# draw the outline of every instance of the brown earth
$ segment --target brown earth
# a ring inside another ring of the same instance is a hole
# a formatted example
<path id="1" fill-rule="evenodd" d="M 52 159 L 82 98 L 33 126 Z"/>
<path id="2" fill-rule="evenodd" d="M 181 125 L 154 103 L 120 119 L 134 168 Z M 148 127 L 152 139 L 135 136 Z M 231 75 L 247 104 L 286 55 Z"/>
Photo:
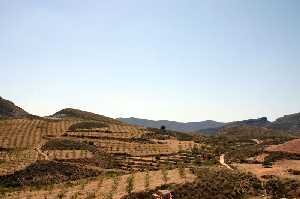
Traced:
<path id="1" fill-rule="evenodd" d="M 288 170 L 292 169 L 293 170 L 300 170 L 300 160 L 281 160 L 276 162 L 275 162 L 272 167 L 273 168 L 264 168 L 263 165 L 259 164 L 234 164 L 239 170 L 253 173 L 260 178 L 265 175 L 272 175 L 284 178 L 289 178 L 293 179 L 300 180 L 300 175 L 293 175 L 288 172 Z"/>
<path id="2" fill-rule="evenodd" d="M 289 153 L 300 154 L 300 139 L 296 139 L 289 141 L 285 143 L 277 145 L 272 145 L 267 148 L 266 149 L 267 152 L 284 152 Z"/>
<path id="3" fill-rule="evenodd" d="M 51 199 L 58 198 L 58 193 L 64 192 L 64 198 L 71 198 L 77 195 L 77 198 L 87 198 L 88 194 L 94 193 L 96 198 L 105 198 L 109 192 L 112 188 L 112 179 L 105 179 L 101 184 L 99 179 L 89 181 L 83 186 L 83 184 L 72 187 L 65 187 L 61 185 L 57 185 L 51 190 L 40 190 L 34 191 L 26 190 L 19 192 L 12 193 L 5 196 L 5 198 L 14 199 L 27 199 L 25 198 L 38 199 L 43 198 L 47 195 L 47 199 Z M 169 178 L 168 183 L 173 183 L 178 184 L 186 182 L 190 182 L 194 181 L 196 177 L 187 170 L 186 169 L 187 175 L 186 179 L 181 178 L 179 174 L 177 169 L 169 170 L 168 173 Z M 164 184 L 162 177 L 161 171 L 149 171 L 150 181 L 150 190 L 160 186 Z M 124 175 L 119 177 L 117 190 L 115 192 L 113 198 L 118 199 L 126 195 L 126 181 L 129 175 Z M 145 180 L 145 172 L 138 172 L 133 174 L 134 176 L 134 192 L 139 192 L 145 190 L 144 184 Z"/>

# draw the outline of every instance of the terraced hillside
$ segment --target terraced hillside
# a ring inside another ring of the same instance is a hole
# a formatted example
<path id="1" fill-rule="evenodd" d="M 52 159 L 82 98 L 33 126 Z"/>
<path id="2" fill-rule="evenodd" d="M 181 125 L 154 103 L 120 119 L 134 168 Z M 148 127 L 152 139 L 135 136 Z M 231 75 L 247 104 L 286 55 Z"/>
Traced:
<path id="1" fill-rule="evenodd" d="M 0 196 L 6 198 L 114 198 L 144 198 L 149 196 L 158 189 L 169 189 L 183 198 L 196 196 L 204 190 L 211 195 L 201 195 L 204 199 L 217 194 L 219 198 L 225 198 L 230 195 L 236 198 L 245 198 L 247 194 L 261 195 L 261 189 L 268 189 L 260 185 L 262 178 L 243 173 L 241 168 L 258 168 L 253 166 L 260 159 L 260 168 L 269 160 L 274 161 L 274 168 L 283 173 L 287 171 L 280 170 L 278 165 L 285 164 L 287 160 L 296 165 L 298 156 L 282 154 L 274 154 L 265 150 L 269 145 L 285 146 L 284 142 L 293 143 L 296 137 L 285 132 L 259 127 L 242 125 L 224 129 L 216 135 L 207 137 L 191 133 L 185 133 L 163 129 L 149 128 L 126 124 L 108 117 L 89 112 L 73 109 L 64 109 L 48 117 L 41 117 L 30 115 L 14 117 L 3 117 L 0 121 Z M 297 166 L 292 166 L 290 172 L 297 173 Z M 226 185 L 226 193 L 218 188 Z M 284 163 L 277 163 L 278 159 Z M 208 179 L 201 179 L 203 176 Z"/>
<path id="2" fill-rule="evenodd" d="M 85 120 L 88 120 L 97 121 L 110 124 L 117 124 L 121 125 L 124 124 L 119 121 L 102 115 L 101 115 L 86 111 L 84 111 L 77 109 L 70 108 L 66 108 L 57 112 L 51 116 L 49 117 L 52 118 L 74 118 Z"/>
<path id="3" fill-rule="evenodd" d="M 8 117 L 0 119 L 0 190 L 4 189 L 19 188 L 29 186 L 35 186 L 49 184 L 58 184 L 74 180 L 76 181 L 101 175 L 124 174 L 135 171 L 159 170 L 167 165 L 171 169 L 176 168 L 176 162 L 168 157 L 176 155 L 182 150 L 189 151 L 198 144 L 192 141 L 177 140 L 176 135 L 171 134 L 166 137 L 162 130 L 156 129 L 156 130 L 132 125 L 124 124 L 122 122 L 100 115 L 75 109 L 64 109 L 52 115 L 47 117 L 30 116 L 16 117 Z M 182 157 L 177 157 L 177 161 L 183 161 Z M 15 179 L 20 179 L 16 184 Z M 55 168 L 55 171 L 49 168 Z M 181 137 L 185 135 L 180 134 Z"/>

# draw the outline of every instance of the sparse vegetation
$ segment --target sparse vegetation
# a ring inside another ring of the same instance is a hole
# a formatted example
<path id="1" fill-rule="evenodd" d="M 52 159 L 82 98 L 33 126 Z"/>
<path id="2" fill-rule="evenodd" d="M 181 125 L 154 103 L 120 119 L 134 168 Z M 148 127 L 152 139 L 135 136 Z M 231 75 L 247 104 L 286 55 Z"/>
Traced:
<path id="1" fill-rule="evenodd" d="M 78 141 L 67 139 L 50 139 L 46 144 L 42 146 L 42 150 L 87 150 L 93 152 L 97 151 L 97 147 L 92 143 L 90 143 L 86 141 Z"/>
<path id="2" fill-rule="evenodd" d="M 132 195 L 131 194 L 134 188 L 134 175 L 130 175 L 129 177 L 128 175 L 127 182 L 126 190 L 128 194 L 128 195 Z"/>
<path id="3" fill-rule="evenodd" d="M 281 152 L 270 152 L 268 156 L 264 159 L 263 165 L 269 167 L 267 166 L 272 166 L 273 163 L 279 160 L 284 159 L 296 160 L 300 160 L 300 155 L 298 154 L 293 154 Z"/>
<path id="4" fill-rule="evenodd" d="M 178 171 L 181 178 L 186 179 L 186 174 L 185 170 L 184 165 L 181 161 L 178 165 Z"/>
<path id="5" fill-rule="evenodd" d="M 84 198 L 87 199 L 92 199 L 96 198 L 96 196 L 95 192 L 88 192 L 86 197 Z"/>
<path id="6" fill-rule="evenodd" d="M 41 192 L 40 197 L 46 196 L 45 192 L 49 194 L 49 198 L 94 198 L 101 196 L 109 199 L 115 197 L 115 193 L 120 194 L 119 190 L 126 191 L 128 195 L 123 198 L 148 198 L 158 189 L 168 189 L 175 193 L 177 198 L 209 198 L 213 196 L 217 198 L 241 198 L 254 195 L 260 195 L 265 189 L 272 198 L 295 196 L 298 185 L 296 181 L 288 181 L 270 177 L 266 179 L 264 185 L 253 175 L 219 168 L 219 162 L 220 154 L 225 154 L 227 163 L 245 163 L 248 159 L 264 152 L 266 145 L 282 143 L 295 137 L 278 131 L 263 128 L 251 127 L 239 127 L 223 129 L 218 135 L 208 137 L 186 133 L 171 131 L 164 128 L 158 129 L 138 127 L 124 124 L 107 117 L 73 109 L 66 109 L 46 118 L 30 117 L 15 119 L 7 118 L 0 120 L 0 163 L 2 175 L 0 175 L 0 192 L 5 196 L 9 193 L 22 197 Z M 300 160 L 297 154 L 270 152 L 263 164 L 267 166 L 280 159 L 287 159 Z M 136 187 L 141 188 L 136 182 L 143 183 L 146 192 L 134 193 Z M 297 179 L 300 170 L 291 169 L 287 171 Z M 160 185 L 156 190 L 149 190 L 155 185 Z M 153 173 L 161 178 L 151 178 Z M 135 175 L 134 172 L 144 172 Z M 140 175 L 144 175 L 140 181 Z M 192 181 L 196 175 L 196 180 Z M 127 176 L 118 177 L 126 174 Z"/>
<path id="7" fill-rule="evenodd" d="M 57 198 L 60 199 L 64 198 L 65 196 L 65 191 L 63 190 L 61 191 L 57 194 Z"/>
<path id="8" fill-rule="evenodd" d="M 161 169 L 162 179 L 163 180 L 166 185 L 169 179 L 168 174 L 168 168 L 165 166 L 164 165 Z"/>
<path id="9" fill-rule="evenodd" d="M 300 182 L 298 181 L 286 179 L 280 179 L 276 177 L 272 177 L 272 178 L 268 180 L 265 184 L 265 187 L 267 194 L 273 196 L 271 197 L 275 199 L 286 198 L 295 198 L 299 197 L 300 191 Z"/>
<path id="10" fill-rule="evenodd" d="M 150 178 L 149 171 L 147 171 L 144 178 L 144 184 L 145 190 L 147 190 L 148 191 L 150 187 Z"/>
<path id="11" fill-rule="evenodd" d="M 195 169 L 194 172 L 198 177 L 195 182 L 191 183 L 186 183 L 182 185 L 178 185 L 166 184 L 161 187 L 156 188 L 159 189 L 169 189 L 175 194 L 176 198 L 185 199 L 197 198 L 206 199 L 216 198 L 225 199 L 231 198 L 234 199 L 241 199 L 245 197 L 250 195 L 254 196 L 261 193 L 263 189 L 259 180 L 251 174 L 241 173 L 234 171 L 213 168 L 211 169 L 207 168 Z M 136 199 L 149 198 L 155 190 L 150 190 L 152 191 L 132 194 L 131 198 Z M 127 196 L 122 198 L 124 199 L 130 198 Z"/>
<path id="12" fill-rule="evenodd" d="M 25 170 L 18 171 L 13 174 L 5 176 L 0 176 L 0 187 L 18 187 L 27 185 L 34 186 L 45 185 L 53 183 L 58 183 L 90 177 L 97 176 L 101 174 L 101 172 L 97 170 L 88 169 L 80 167 L 66 163 L 53 162 L 49 161 L 39 161 L 29 166 Z"/>
<path id="13" fill-rule="evenodd" d="M 289 169 L 288 172 L 292 174 L 293 175 L 300 175 L 300 170 Z"/>
<path id="14" fill-rule="evenodd" d="M 72 125 L 68 128 L 69 131 L 73 131 L 88 130 L 100 128 L 110 127 L 104 123 L 100 122 L 90 121 L 85 121 L 83 122 L 76 123 Z"/>

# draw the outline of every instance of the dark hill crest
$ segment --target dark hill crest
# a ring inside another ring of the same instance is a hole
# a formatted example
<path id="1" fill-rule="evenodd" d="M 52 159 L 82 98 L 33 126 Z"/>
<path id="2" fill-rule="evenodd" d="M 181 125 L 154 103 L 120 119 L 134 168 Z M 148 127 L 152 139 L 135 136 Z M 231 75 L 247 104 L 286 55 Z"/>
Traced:
<path id="1" fill-rule="evenodd" d="M 21 108 L 17 106 L 12 102 L 3 98 L 0 95 L 0 117 L 17 117 L 26 116 L 30 114 L 26 112 L 26 111 Z"/>

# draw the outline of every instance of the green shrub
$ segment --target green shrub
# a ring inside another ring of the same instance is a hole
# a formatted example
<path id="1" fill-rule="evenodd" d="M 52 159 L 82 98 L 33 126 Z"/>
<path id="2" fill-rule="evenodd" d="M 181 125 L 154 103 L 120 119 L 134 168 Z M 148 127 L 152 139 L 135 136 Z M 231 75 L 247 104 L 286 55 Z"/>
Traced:
<path id="1" fill-rule="evenodd" d="M 168 180 L 169 180 L 168 175 L 168 170 L 166 166 L 163 166 L 161 169 L 162 179 L 164 182 L 164 184 L 167 184 Z"/>
<path id="2" fill-rule="evenodd" d="M 299 191 L 300 187 L 300 182 L 295 180 L 285 179 L 280 179 L 277 177 L 272 177 L 272 178 L 268 180 L 265 184 L 265 189 L 268 195 L 272 196 L 273 199 L 286 198 L 295 198 L 299 197 L 299 192 L 297 194 L 297 190 Z"/>
<path id="3" fill-rule="evenodd" d="M 150 186 L 150 178 L 149 171 L 147 171 L 145 175 L 144 181 L 146 182 L 144 182 L 145 190 L 149 190 Z"/>
<path id="4" fill-rule="evenodd" d="M 181 162 L 179 162 L 178 167 L 178 171 L 181 178 L 186 179 L 186 176 L 184 164 Z"/>
<path id="5" fill-rule="evenodd" d="M 128 195 L 132 195 L 131 194 L 134 189 L 134 176 L 132 175 L 130 175 L 127 179 L 126 192 L 127 190 Z"/>

